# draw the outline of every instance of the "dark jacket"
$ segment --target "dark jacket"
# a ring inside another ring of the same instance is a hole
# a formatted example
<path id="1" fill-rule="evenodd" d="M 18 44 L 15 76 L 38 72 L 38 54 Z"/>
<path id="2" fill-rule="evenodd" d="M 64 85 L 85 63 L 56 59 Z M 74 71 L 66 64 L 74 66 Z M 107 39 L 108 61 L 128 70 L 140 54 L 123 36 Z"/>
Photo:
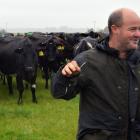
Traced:
<path id="1" fill-rule="evenodd" d="M 128 52 L 128 59 L 122 60 L 118 58 L 118 51 L 108 47 L 108 38 L 94 49 L 91 49 L 80 54 L 75 59 L 81 67 L 81 72 L 78 74 L 71 77 L 65 77 L 61 74 L 61 70 L 57 73 L 53 80 L 52 92 L 54 97 L 68 100 L 74 97 L 80 92 L 80 103 L 79 122 L 79 126 L 77 138 L 79 140 L 87 133 L 95 133 L 98 140 L 103 140 L 99 138 L 102 134 L 104 136 L 104 140 L 140 140 L 140 86 L 140 56 L 138 51 L 132 51 Z"/>

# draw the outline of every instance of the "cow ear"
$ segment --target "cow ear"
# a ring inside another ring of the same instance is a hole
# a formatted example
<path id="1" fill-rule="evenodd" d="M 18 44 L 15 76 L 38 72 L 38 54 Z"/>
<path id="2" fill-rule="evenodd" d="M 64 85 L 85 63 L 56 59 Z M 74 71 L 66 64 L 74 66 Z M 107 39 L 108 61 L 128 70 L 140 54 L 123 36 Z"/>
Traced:
<path id="1" fill-rule="evenodd" d="M 23 52 L 23 48 L 18 48 L 14 51 L 17 53 L 22 53 Z"/>
<path id="2" fill-rule="evenodd" d="M 46 44 L 46 42 L 41 42 L 40 41 L 39 46 L 45 46 Z"/>

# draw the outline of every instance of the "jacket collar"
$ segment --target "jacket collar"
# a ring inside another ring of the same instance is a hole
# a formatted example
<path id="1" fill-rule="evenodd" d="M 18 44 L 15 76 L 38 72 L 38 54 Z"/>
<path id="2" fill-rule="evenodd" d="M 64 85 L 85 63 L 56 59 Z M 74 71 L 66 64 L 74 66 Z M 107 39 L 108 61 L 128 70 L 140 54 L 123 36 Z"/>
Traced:
<path id="1" fill-rule="evenodd" d="M 119 56 L 119 51 L 113 48 L 110 48 L 108 43 L 109 41 L 109 36 L 107 36 L 107 37 L 103 39 L 100 43 L 97 44 L 96 48 L 107 53 L 107 54 L 117 58 L 120 59 L 118 56 Z M 138 50 L 132 50 L 128 51 L 128 56 L 126 60 L 130 61 L 134 64 L 140 63 L 140 49 L 136 49 Z"/>
<path id="2" fill-rule="evenodd" d="M 109 44 L 109 36 L 108 36 L 106 37 L 102 40 L 102 41 L 97 44 L 96 48 L 107 53 L 107 54 L 111 55 L 115 57 L 118 57 L 119 52 L 117 52 L 119 51 L 113 48 L 110 48 L 108 42 Z"/>

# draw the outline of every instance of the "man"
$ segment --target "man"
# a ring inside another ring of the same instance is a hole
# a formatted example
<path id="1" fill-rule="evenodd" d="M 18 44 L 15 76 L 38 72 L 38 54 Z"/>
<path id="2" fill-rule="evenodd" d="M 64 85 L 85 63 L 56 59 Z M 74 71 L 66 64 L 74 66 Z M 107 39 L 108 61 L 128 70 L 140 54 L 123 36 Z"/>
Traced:
<path id="1" fill-rule="evenodd" d="M 116 10 L 110 15 L 108 20 L 109 36 L 103 41 L 97 45 L 95 49 L 91 49 L 80 54 L 75 57 L 74 60 L 65 65 L 61 70 L 60 69 L 54 78 L 52 90 L 54 98 L 59 98 L 68 100 L 74 97 L 80 92 L 80 103 L 79 122 L 79 126 L 77 138 L 79 140 L 140 140 L 140 55 L 138 49 L 138 42 L 140 38 L 140 18 L 133 10 L 125 8 L 120 9 Z"/>

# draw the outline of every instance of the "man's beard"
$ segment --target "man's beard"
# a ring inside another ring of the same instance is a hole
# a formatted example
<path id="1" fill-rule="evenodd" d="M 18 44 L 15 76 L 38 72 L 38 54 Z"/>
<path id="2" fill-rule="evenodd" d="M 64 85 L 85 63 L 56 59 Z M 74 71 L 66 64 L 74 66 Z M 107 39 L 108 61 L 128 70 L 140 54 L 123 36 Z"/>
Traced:
<path id="1" fill-rule="evenodd" d="M 122 42 L 118 48 L 119 50 L 124 52 L 128 52 L 132 50 L 134 50 L 138 48 L 138 44 L 136 44 L 136 47 L 132 47 L 131 43 L 129 42 Z"/>

